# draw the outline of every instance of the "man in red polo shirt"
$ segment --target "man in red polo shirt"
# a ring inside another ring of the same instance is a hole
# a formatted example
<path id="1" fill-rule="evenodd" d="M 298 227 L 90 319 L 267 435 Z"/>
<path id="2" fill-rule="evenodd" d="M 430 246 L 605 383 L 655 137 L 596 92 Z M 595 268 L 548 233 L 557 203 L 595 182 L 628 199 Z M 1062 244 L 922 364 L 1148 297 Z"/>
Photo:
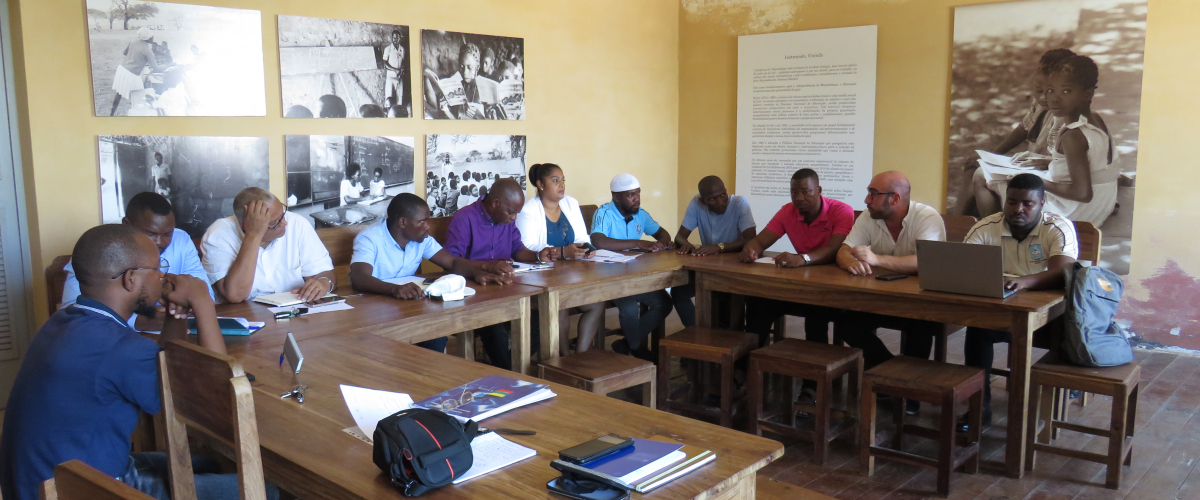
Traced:
<path id="1" fill-rule="evenodd" d="M 781 207 L 764 230 L 744 246 L 740 256 L 743 262 L 752 263 L 768 248 L 786 234 L 797 253 L 782 253 L 774 257 L 775 265 L 784 268 L 829 264 L 834 262 L 838 251 L 854 224 L 854 211 L 847 203 L 823 197 L 818 175 L 814 170 L 806 168 L 793 173 L 790 187 L 792 202 Z M 805 317 L 806 340 L 828 344 L 828 325 L 839 313 L 838 309 L 759 298 L 750 298 L 747 303 L 747 331 L 760 334 L 760 345 L 765 344 L 770 327 L 783 314 Z"/>

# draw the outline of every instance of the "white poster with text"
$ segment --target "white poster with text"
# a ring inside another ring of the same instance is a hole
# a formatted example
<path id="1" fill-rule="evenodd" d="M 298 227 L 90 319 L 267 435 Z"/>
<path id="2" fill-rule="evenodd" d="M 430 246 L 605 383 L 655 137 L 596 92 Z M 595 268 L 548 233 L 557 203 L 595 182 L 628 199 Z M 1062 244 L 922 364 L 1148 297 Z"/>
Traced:
<path id="1" fill-rule="evenodd" d="M 877 39 L 877 26 L 866 26 L 744 36 L 738 38 L 738 65 L 736 191 L 749 199 L 760 232 L 781 206 L 790 203 L 790 178 L 798 169 L 811 168 L 818 173 L 824 196 L 845 202 L 860 210 L 872 173 L 874 133 Z M 770 249 L 780 251 L 793 251 L 788 238 L 782 238 Z"/>

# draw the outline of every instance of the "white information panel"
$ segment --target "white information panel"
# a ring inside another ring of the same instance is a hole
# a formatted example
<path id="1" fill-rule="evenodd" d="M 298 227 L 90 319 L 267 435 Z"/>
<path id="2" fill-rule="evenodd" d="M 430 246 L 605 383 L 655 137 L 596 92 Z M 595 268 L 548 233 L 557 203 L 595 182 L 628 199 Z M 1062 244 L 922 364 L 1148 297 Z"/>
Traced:
<path id="1" fill-rule="evenodd" d="M 824 195 L 847 203 L 861 210 L 872 173 L 874 129 L 877 44 L 877 25 L 866 26 L 743 36 L 738 39 L 738 62 L 736 191 L 749 199 L 760 232 L 782 205 L 790 202 L 790 177 L 798 169 L 811 168 L 818 173 Z M 785 236 L 770 249 L 779 251 L 793 251 L 792 246 Z"/>

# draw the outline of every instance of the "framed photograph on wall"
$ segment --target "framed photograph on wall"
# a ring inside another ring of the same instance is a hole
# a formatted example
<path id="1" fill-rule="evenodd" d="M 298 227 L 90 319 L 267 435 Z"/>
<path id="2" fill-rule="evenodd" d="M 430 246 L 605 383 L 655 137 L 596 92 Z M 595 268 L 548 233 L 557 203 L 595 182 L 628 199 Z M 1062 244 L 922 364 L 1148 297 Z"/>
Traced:
<path id="1" fill-rule="evenodd" d="M 525 116 L 524 83 L 524 39 L 433 30 L 422 30 L 423 104 L 425 119 L 523 120 Z"/>
<path id="2" fill-rule="evenodd" d="M 520 184 L 523 190 L 526 186 L 526 135 L 467 135 L 431 134 L 426 136 L 426 198 L 433 217 L 452 216 L 460 209 L 486 196 L 489 189 L 499 178 L 512 178 Z"/>
<path id="3" fill-rule="evenodd" d="M 286 203 L 289 211 L 303 215 L 317 228 L 370 223 L 385 219 L 388 203 L 399 193 L 414 193 L 414 138 L 393 136 L 290 135 L 285 137 L 288 192 Z"/>

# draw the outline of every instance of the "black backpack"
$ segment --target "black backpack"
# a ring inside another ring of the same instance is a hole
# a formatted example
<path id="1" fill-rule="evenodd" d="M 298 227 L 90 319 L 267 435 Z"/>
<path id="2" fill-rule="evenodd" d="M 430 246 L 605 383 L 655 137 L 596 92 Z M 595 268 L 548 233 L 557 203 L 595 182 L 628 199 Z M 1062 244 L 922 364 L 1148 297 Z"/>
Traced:
<path id="1" fill-rule="evenodd" d="M 405 495 L 415 497 L 435 488 L 448 484 L 465 474 L 473 465 L 473 455 L 470 443 L 478 432 L 478 425 L 472 420 L 464 424 L 444 412 L 425 409 L 407 409 L 396 413 L 379 421 L 373 436 L 373 461 L 384 473 L 388 474 L 393 485 Z"/>

